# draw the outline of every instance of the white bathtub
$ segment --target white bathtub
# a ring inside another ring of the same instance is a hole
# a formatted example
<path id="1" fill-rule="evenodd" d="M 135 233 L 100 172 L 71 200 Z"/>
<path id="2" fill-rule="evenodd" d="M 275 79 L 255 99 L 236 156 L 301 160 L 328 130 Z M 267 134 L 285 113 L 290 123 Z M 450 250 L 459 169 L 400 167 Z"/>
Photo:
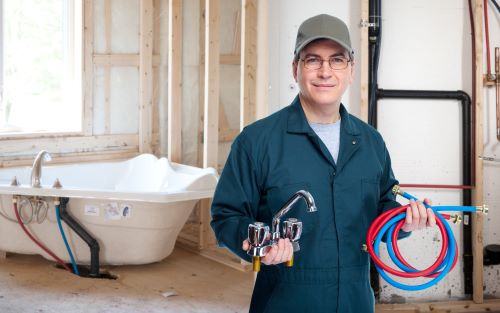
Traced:
<path id="1" fill-rule="evenodd" d="M 53 202 L 55 197 L 66 197 L 70 199 L 66 211 L 76 220 L 99 242 L 100 248 L 99 260 L 101 264 L 143 264 L 162 260 L 172 252 L 176 239 L 198 200 L 212 197 L 217 181 L 217 172 L 212 168 L 203 169 L 168 162 L 165 158 L 159 159 L 152 155 L 144 154 L 126 161 L 59 165 L 52 166 L 46 162 L 42 168 L 42 188 L 30 188 L 31 167 L 23 167 L 0 169 L 0 212 L 12 219 L 15 219 L 12 202 L 13 196 L 30 197 L 37 196 L 49 203 L 48 216 L 40 223 L 33 221 L 27 225 L 28 229 L 47 247 L 66 262 L 70 260 L 58 229 Z M 0 251 L 4 251 L 25 254 L 39 254 L 48 259 L 53 259 L 30 240 L 21 229 L 20 225 L 0 215 Z M 90 264 L 90 248 L 63 221 L 63 227 L 78 264 Z M 63 188 L 51 188 L 56 178 L 61 182 Z M 10 186 L 14 176 L 18 179 L 20 186 Z M 31 215 L 29 205 L 22 211 L 25 216 Z"/>

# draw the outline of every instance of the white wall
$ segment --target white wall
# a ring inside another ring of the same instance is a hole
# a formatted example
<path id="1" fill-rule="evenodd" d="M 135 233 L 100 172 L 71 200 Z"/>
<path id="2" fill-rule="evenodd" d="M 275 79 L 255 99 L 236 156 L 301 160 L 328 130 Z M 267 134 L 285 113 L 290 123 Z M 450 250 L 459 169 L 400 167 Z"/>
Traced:
<path id="1" fill-rule="evenodd" d="M 389 89 L 462 90 L 471 95 L 471 42 L 469 17 L 466 0 L 417 1 L 411 0 L 383 0 L 382 5 L 382 46 L 379 73 L 379 87 Z M 428 183 L 461 185 L 461 153 L 460 102 L 453 101 L 383 100 L 379 102 L 378 127 L 385 139 L 393 160 L 394 171 L 401 183 Z M 305 5 L 303 1 L 276 0 L 269 3 L 269 34 L 270 68 L 269 105 L 271 113 L 288 105 L 298 91 L 291 73 L 292 56 L 297 28 L 303 20 L 320 13 L 332 14 L 344 20 L 350 28 L 355 54 L 360 55 L 360 12 L 359 1 L 338 0 L 334 1 L 311 0 Z M 436 286 L 420 292 L 404 292 L 394 288 L 382 280 L 381 301 L 400 302 L 439 300 L 463 297 L 462 268 L 460 260 L 458 266 L 441 282 Z M 500 163 L 485 163 L 485 202 L 490 205 L 490 214 L 485 220 L 484 244 L 500 243 L 500 234 L 494 230 L 500 222 L 500 197 L 497 187 L 500 183 Z M 437 230 L 433 229 L 413 234 L 412 238 L 401 242 L 402 253 L 417 267 L 424 268 L 433 262 L 438 253 L 441 239 Z M 500 158 L 500 145 L 495 136 L 494 90 L 485 91 L 485 155 Z M 430 190 L 414 189 L 409 192 L 420 198 L 432 198 L 436 205 L 461 205 L 461 192 L 450 190 Z M 353 114 L 358 115 L 360 111 L 360 86 L 357 78 L 344 97 L 343 102 Z M 498 266 L 485 267 L 485 295 L 497 296 L 496 291 L 500 286 Z M 490 38 L 492 45 L 500 45 L 500 15 L 491 9 L 490 14 Z M 461 226 L 452 226 L 457 239 L 461 251 Z M 360 69 L 355 72 L 358 79 Z M 411 284 L 426 282 L 422 280 Z"/>

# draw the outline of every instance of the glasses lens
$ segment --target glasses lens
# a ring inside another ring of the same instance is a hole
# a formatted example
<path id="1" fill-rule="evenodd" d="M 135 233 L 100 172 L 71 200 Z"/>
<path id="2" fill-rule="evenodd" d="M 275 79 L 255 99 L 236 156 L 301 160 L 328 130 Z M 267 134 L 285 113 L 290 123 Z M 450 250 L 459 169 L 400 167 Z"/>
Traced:
<path id="1" fill-rule="evenodd" d="M 329 64 L 332 69 L 336 69 L 339 70 L 344 69 L 347 67 L 349 60 L 344 57 L 333 57 L 329 59 Z"/>

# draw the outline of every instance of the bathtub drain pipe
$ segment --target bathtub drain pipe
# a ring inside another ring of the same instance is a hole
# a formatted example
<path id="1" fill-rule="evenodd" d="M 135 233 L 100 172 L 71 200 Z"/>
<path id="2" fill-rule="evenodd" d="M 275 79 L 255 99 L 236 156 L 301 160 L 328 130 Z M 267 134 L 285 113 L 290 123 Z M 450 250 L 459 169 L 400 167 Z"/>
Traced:
<path id="1" fill-rule="evenodd" d="M 95 278 L 100 277 L 99 270 L 99 253 L 100 249 L 99 244 L 96 239 L 91 236 L 66 210 L 66 206 L 69 201 L 69 198 L 60 198 L 60 217 L 72 230 L 76 232 L 79 237 L 86 242 L 90 249 L 91 262 L 90 267 L 90 271 L 89 276 Z"/>

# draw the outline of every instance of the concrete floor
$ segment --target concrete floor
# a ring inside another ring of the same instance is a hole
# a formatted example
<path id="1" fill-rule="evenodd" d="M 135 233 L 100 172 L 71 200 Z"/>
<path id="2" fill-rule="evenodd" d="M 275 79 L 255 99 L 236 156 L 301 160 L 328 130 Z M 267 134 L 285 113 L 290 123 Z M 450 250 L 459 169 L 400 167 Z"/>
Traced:
<path id="1" fill-rule="evenodd" d="M 238 271 L 177 247 L 173 253 L 161 262 L 147 265 L 106 267 L 103 268 L 118 276 L 117 280 L 81 278 L 55 267 L 54 263 L 35 255 L 26 255 L 8 254 L 6 259 L 0 259 L 0 313 L 32 312 L 37 313 L 60 312 L 104 312 L 108 313 L 147 312 L 209 312 L 226 313 L 247 312 L 253 284 L 253 274 Z"/>

